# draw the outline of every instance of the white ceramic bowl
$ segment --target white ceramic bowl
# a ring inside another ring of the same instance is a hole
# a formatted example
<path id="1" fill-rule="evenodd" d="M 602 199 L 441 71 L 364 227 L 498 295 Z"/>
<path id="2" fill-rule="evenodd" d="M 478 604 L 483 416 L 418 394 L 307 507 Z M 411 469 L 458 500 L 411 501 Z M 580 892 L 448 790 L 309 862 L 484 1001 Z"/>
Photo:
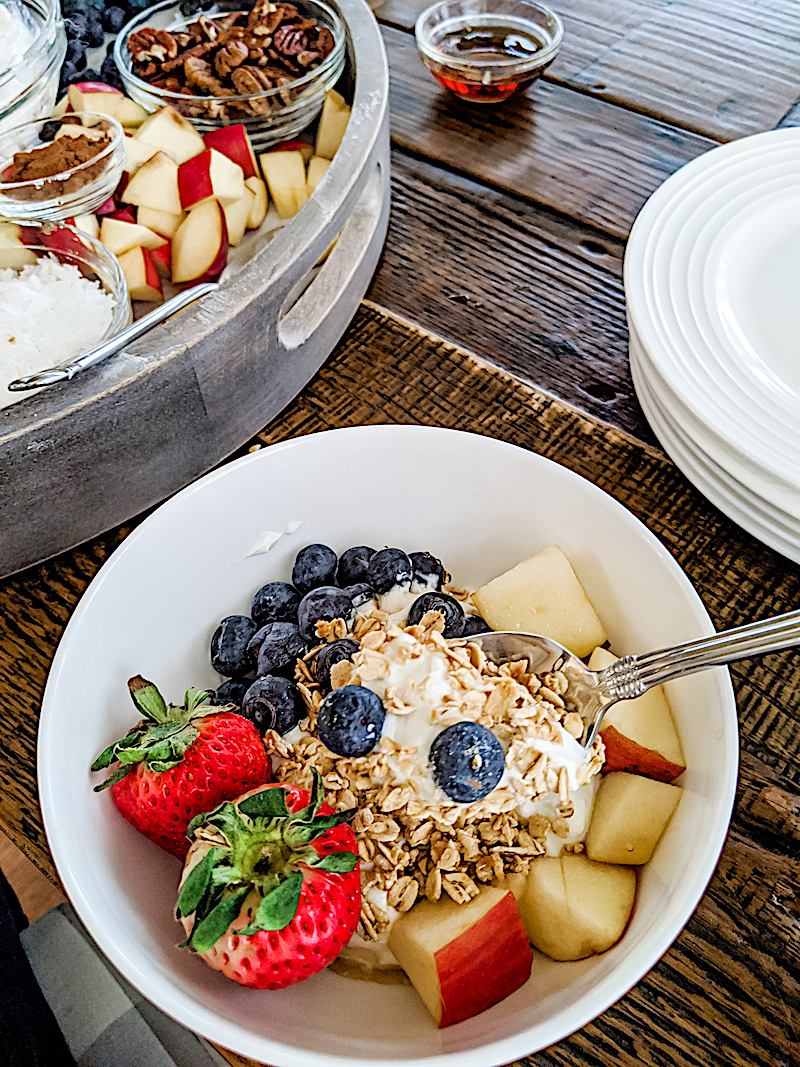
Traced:
<path id="1" fill-rule="evenodd" d="M 537 955 L 529 983 L 490 1011 L 439 1032 L 412 988 L 362 983 L 326 972 L 285 991 L 242 990 L 176 946 L 182 935 L 171 916 L 180 864 L 136 833 L 116 812 L 110 794 L 93 794 L 89 764 L 105 745 L 128 729 L 135 718 L 124 682 L 141 671 L 175 700 L 188 685 L 217 685 L 208 657 L 209 637 L 222 616 L 248 610 L 252 595 L 265 581 L 288 578 L 295 554 L 303 545 L 322 540 L 340 552 L 353 544 L 392 545 L 437 554 L 457 580 L 473 588 L 550 543 L 562 545 L 605 624 L 615 651 L 643 651 L 712 632 L 710 620 L 687 578 L 663 546 L 626 509 L 586 480 L 535 454 L 490 439 L 441 429 L 377 425 L 303 437 L 251 454 L 204 477 L 162 506 L 128 537 L 94 579 L 66 629 L 46 688 L 39 739 L 40 793 L 46 828 L 59 874 L 80 917 L 113 964 L 153 1003 L 188 1027 L 234 1051 L 280 1067 L 350 1067 L 354 1065 L 499 1065 L 550 1045 L 587 1023 L 625 993 L 656 963 L 689 919 L 711 877 L 727 830 L 737 778 L 737 721 L 729 675 L 722 668 L 671 684 L 670 693 L 686 756 L 685 795 L 651 863 L 642 870 L 634 916 L 620 944 L 599 958 L 560 964 Z M 250 554 L 266 530 L 283 534 L 268 554 Z"/>

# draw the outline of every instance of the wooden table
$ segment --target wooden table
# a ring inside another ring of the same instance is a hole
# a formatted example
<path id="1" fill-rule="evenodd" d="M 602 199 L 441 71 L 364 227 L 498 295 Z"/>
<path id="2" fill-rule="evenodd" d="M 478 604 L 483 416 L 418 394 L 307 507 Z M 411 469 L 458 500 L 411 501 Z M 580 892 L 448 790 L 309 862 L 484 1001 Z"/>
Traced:
<path id="1" fill-rule="evenodd" d="M 385 0 L 374 9 L 384 29 L 392 76 L 393 212 L 385 253 L 364 305 L 328 364 L 294 403 L 247 447 L 333 426 L 385 421 L 430 423 L 476 430 L 534 449 L 589 477 L 636 512 L 685 567 L 718 627 L 799 606 L 800 570 L 738 529 L 703 499 L 660 451 L 637 403 L 629 372 L 621 268 L 625 241 L 636 214 L 652 191 L 682 164 L 722 142 L 778 126 L 800 123 L 800 9 L 795 0 L 604 0 L 561 0 L 565 39 L 558 59 L 528 95 L 492 109 L 464 105 L 436 85 L 417 58 L 412 25 L 425 0 Z M 693 918 L 668 954 L 634 990 L 581 1032 L 522 1063 L 538 1065 L 632 1065 L 786 1067 L 800 1063 L 798 846 L 800 839 L 800 671 L 795 654 L 785 653 L 732 669 L 740 713 L 742 760 L 739 791 L 729 836 L 717 872 Z M 36 716 L 48 667 L 64 625 L 98 567 L 128 531 L 128 526 L 0 584 L 0 826 L 46 874 L 54 878 L 36 800 L 35 765 Z"/>

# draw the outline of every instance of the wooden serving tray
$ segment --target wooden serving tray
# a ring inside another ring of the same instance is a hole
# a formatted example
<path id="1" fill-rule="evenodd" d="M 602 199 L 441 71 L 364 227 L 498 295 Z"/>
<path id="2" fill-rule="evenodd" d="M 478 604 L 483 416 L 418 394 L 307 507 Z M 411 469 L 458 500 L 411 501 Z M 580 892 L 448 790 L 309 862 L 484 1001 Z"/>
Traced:
<path id="1" fill-rule="evenodd" d="M 351 119 L 326 179 L 298 215 L 217 290 L 95 368 L 58 387 L 40 391 L 0 411 L 0 578 L 42 561 L 135 516 L 175 492 L 231 454 L 293 400 L 328 357 L 354 315 L 372 276 L 386 236 L 389 208 L 388 64 L 380 32 L 365 0 L 337 0 L 349 34 L 347 75 L 354 86 Z M 338 234 L 338 242 L 320 269 L 314 268 Z"/>

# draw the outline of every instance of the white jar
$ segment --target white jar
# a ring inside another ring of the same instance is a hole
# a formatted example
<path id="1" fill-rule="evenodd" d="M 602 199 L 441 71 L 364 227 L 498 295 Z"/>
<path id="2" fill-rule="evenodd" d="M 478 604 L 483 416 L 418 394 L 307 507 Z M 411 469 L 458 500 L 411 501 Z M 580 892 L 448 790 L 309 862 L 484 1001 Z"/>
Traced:
<path id="1" fill-rule="evenodd" d="M 66 52 L 66 38 L 58 0 L 5 0 L 0 5 L 0 129 L 47 117 L 52 111 L 56 101 L 61 66 Z"/>

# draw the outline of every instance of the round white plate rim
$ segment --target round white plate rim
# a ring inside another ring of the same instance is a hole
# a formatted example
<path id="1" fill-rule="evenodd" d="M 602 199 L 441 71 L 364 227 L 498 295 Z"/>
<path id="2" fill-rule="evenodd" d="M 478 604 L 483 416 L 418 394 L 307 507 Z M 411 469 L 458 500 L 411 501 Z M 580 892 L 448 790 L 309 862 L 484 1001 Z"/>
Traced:
<path id="1" fill-rule="evenodd" d="M 679 250 L 685 257 L 691 249 L 695 230 L 693 224 L 696 204 L 687 197 L 671 214 L 658 221 L 652 232 L 645 259 L 644 276 L 647 310 L 644 320 L 637 319 L 638 332 L 673 388 L 692 411 L 733 447 L 778 476 L 790 481 L 798 465 L 790 461 L 782 462 L 781 449 L 787 442 L 774 432 L 770 421 L 765 429 L 773 448 L 767 448 L 762 426 L 753 426 L 753 406 L 747 393 L 742 393 L 734 376 L 726 366 L 717 366 L 722 375 L 713 373 L 710 365 L 718 363 L 715 353 L 696 332 L 692 313 L 682 316 L 676 305 L 669 277 L 662 277 L 658 267 L 667 263 L 670 271 Z M 729 169 L 724 175 L 726 193 L 737 180 Z M 711 196 L 701 201 L 699 213 L 713 209 Z M 752 175 L 746 173 L 739 181 L 752 187 Z M 670 223 L 675 225 L 675 232 L 662 237 Z M 697 190 L 701 196 L 707 188 L 701 183 Z M 748 453 L 742 448 L 746 441 Z"/>
<path id="2" fill-rule="evenodd" d="M 669 415 L 654 392 L 632 343 L 630 351 L 631 370 L 636 392 L 648 421 L 665 449 L 678 467 L 702 494 L 738 525 L 782 554 L 800 563 L 800 524 L 787 525 L 783 515 L 774 514 L 764 508 L 760 499 L 748 496 L 747 487 L 734 480 L 724 471 L 715 469 L 712 462 L 696 448 L 693 441 L 670 423 Z"/>
<path id="3" fill-rule="evenodd" d="M 666 374 L 671 370 L 672 351 L 660 352 L 664 343 L 654 323 L 656 316 L 648 293 L 650 262 L 655 254 L 655 246 L 663 257 L 668 254 L 667 237 L 659 244 L 660 235 L 687 200 L 692 205 L 692 196 L 701 195 L 708 185 L 721 182 L 725 185 L 733 170 L 739 167 L 747 170 L 755 158 L 762 167 L 772 151 L 772 156 L 797 153 L 799 130 L 781 130 L 759 135 L 715 149 L 686 165 L 665 181 L 645 205 L 636 220 L 627 246 L 624 267 L 624 281 L 629 315 L 654 358 L 667 363 Z M 695 410 L 693 390 L 680 389 L 680 381 L 674 381 L 672 386 L 678 389 L 686 405 Z M 729 446 L 736 448 L 739 435 L 730 435 L 723 430 L 721 435 Z M 775 469 L 770 455 L 764 461 L 769 470 Z M 696 411 L 698 417 L 708 421 L 708 412 Z M 674 202 L 679 202 L 679 207 L 673 210 Z"/>
<path id="4" fill-rule="evenodd" d="M 566 478 L 581 481 L 589 492 L 604 498 L 651 546 L 687 593 L 699 625 L 707 632 L 714 632 L 707 612 L 685 573 L 656 537 L 630 512 L 613 497 L 565 467 L 535 453 L 482 435 L 435 427 L 378 425 L 325 431 L 278 443 L 232 462 L 194 482 L 157 509 L 134 530 L 101 567 L 67 625 L 58 648 L 44 694 L 38 752 L 40 798 L 45 825 L 59 872 L 79 915 L 107 957 L 144 996 L 148 996 L 151 980 L 122 958 L 105 932 L 93 924 L 92 906 L 62 851 L 57 834 L 50 833 L 55 822 L 54 771 L 58 755 L 48 750 L 47 726 L 51 716 L 57 714 L 55 704 L 59 678 L 75 634 L 107 577 L 150 531 L 156 529 L 168 510 L 187 495 L 202 492 L 204 486 L 247 464 L 267 463 L 271 453 L 304 447 L 323 436 L 354 437 L 364 444 L 367 437 L 392 439 L 405 434 L 428 435 L 431 441 L 451 442 L 454 448 L 470 441 L 473 446 L 497 451 L 498 460 L 513 453 L 533 465 L 557 465 Z M 663 936 L 636 950 L 630 970 L 636 973 L 628 989 L 653 967 L 691 917 L 718 862 L 733 805 L 738 761 L 738 737 L 736 707 L 728 671 L 713 671 L 723 713 L 732 723 L 724 755 L 727 789 L 720 808 L 725 816 L 693 880 L 696 891 L 683 897 L 678 928 L 672 936 Z M 159 992 L 159 1007 L 188 1028 L 243 1055 L 278 1061 L 282 1067 L 306 1067 L 313 1057 L 331 1067 L 352 1067 L 353 1062 L 368 1063 L 364 1058 L 314 1054 L 276 1040 L 265 1040 L 239 1026 L 217 1019 L 219 1025 L 208 1027 L 185 995 Z M 542 1035 L 531 1038 L 529 1030 L 473 1049 L 418 1058 L 380 1058 L 380 1067 L 418 1067 L 422 1064 L 455 1066 L 470 1063 L 486 1063 L 487 1054 L 498 1064 L 529 1053 L 537 1040 L 539 1049 L 564 1038 L 602 1012 L 625 993 L 608 977 L 597 984 L 601 994 L 584 995 L 577 1003 L 592 999 L 591 1014 L 577 1024 L 562 1018 L 557 1025 L 535 1027 Z"/>
<path id="5" fill-rule="evenodd" d="M 640 375 L 646 379 L 661 399 L 661 405 L 681 432 L 682 437 L 701 449 L 708 461 L 743 488 L 766 509 L 792 525 L 800 521 L 800 485 L 790 485 L 754 464 L 750 458 L 734 450 L 726 441 L 722 440 L 683 403 L 682 397 L 676 394 L 667 380 L 661 375 L 659 362 L 652 360 L 637 334 L 635 326 L 629 318 L 629 343 L 635 344 Z"/>

